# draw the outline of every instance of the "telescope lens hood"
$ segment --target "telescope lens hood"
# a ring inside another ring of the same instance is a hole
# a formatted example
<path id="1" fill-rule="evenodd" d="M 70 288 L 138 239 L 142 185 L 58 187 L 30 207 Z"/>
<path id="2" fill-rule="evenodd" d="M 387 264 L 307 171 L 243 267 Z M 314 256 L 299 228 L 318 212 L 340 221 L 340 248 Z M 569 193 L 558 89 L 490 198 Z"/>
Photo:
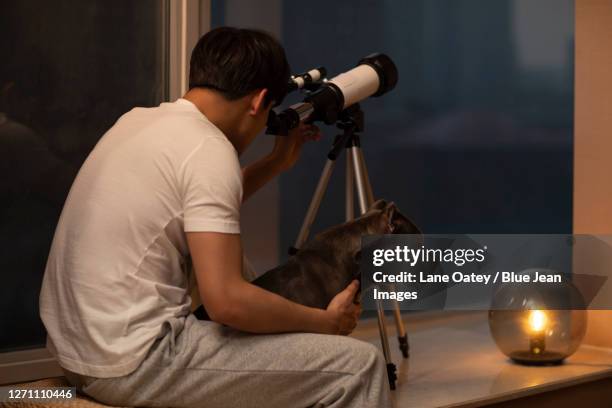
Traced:
<path id="1" fill-rule="evenodd" d="M 373 94 L 374 97 L 383 95 L 391 90 L 396 86 L 398 79 L 398 70 L 392 59 L 385 54 L 379 53 L 373 53 L 361 59 L 357 65 L 365 64 L 370 66 L 375 69 L 379 77 L 379 87 L 376 93 Z"/>

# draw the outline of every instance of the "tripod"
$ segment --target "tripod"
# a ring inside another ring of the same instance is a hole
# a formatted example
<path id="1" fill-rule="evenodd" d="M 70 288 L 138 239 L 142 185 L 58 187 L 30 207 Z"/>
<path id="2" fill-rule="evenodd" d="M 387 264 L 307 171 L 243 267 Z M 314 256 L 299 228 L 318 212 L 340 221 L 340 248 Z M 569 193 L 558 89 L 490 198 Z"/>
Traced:
<path id="1" fill-rule="evenodd" d="M 356 186 L 360 214 L 364 214 L 374 201 L 374 198 L 360 143 L 360 136 L 356 133 L 364 130 L 364 115 L 358 103 L 340 112 L 337 122 L 337 127 L 343 131 L 335 137 L 330 150 L 327 156 L 327 160 L 322 172 L 294 246 L 289 249 L 289 254 L 295 254 L 307 239 L 312 225 L 315 219 L 338 157 L 344 148 L 346 151 L 346 173 L 345 206 L 346 221 L 354 219 L 354 208 L 355 188 Z M 376 304 L 378 325 L 389 380 L 390 388 L 394 390 L 397 377 L 396 372 L 396 367 L 391 358 L 384 312 L 382 305 L 378 299 Z M 409 358 L 409 347 L 407 335 L 400 312 L 398 303 L 394 301 L 394 315 L 400 349 L 404 358 Z"/>

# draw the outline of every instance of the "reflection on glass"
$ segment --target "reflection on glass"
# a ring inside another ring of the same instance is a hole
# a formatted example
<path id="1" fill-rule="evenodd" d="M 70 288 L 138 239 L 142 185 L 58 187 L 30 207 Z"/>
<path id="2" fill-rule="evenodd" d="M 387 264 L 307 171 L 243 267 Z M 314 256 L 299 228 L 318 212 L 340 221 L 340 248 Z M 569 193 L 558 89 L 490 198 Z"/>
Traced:
<path id="1" fill-rule="evenodd" d="M 163 94 L 162 1 L 135 0 L 110 5 L 103 0 L 55 1 L 20 0 L 3 3 L 0 19 L 0 49 L 3 57 L 0 66 L 0 246 L 0 267 L 4 277 L 0 290 L 0 352 L 45 345 L 45 332 L 38 315 L 38 296 L 49 248 L 62 206 L 76 172 L 101 135 L 124 113 L 135 106 L 152 106 L 161 102 Z"/>
<path id="2" fill-rule="evenodd" d="M 427 233 L 564 233 L 571 232 L 573 92 L 573 0 L 534 2 L 518 0 L 487 1 L 421 0 L 373 2 L 343 0 L 331 3 L 315 0 L 307 9 L 294 2 L 277 2 L 282 12 L 282 38 L 294 73 L 323 64 L 331 76 L 351 68 L 362 56 L 375 51 L 385 52 L 393 58 L 399 68 L 399 81 L 395 90 L 379 99 L 371 98 L 363 103 L 366 123 L 362 143 L 375 196 L 395 201 Z M 336 129 L 330 126 L 323 129 L 326 136 L 319 143 L 306 145 L 302 160 L 280 181 L 282 257 L 295 238 L 313 192 Z M 313 231 L 343 220 L 343 163 L 340 159 L 337 175 L 332 179 Z"/>
<path id="3" fill-rule="evenodd" d="M 306 7 L 297 1 L 261 0 L 257 6 L 247 0 L 213 0 L 212 5 L 212 26 L 229 25 L 263 28 L 278 36 L 284 44 L 293 72 L 300 72 L 316 66 L 325 66 L 330 77 L 353 67 L 360 58 L 374 51 L 388 53 L 399 68 L 399 82 L 395 90 L 381 98 L 363 102 L 366 121 L 362 142 L 375 196 L 395 201 L 427 233 L 570 233 L 572 223 L 574 0 L 469 0 L 390 0 L 381 2 L 341 0 L 336 1 L 314 0 Z M 280 179 L 280 257 L 286 257 L 286 248 L 293 244 L 313 193 L 334 134 L 340 132 L 330 126 L 323 126 L 325 137 L 318 143 L 306 145 L 299 163 Z M 337 175 L 332 178 L 312 233 L 344 220 L 343 163 L 340 159 Z M 288 104 L 301 97 L 294 95 L 286 100 Z"/>

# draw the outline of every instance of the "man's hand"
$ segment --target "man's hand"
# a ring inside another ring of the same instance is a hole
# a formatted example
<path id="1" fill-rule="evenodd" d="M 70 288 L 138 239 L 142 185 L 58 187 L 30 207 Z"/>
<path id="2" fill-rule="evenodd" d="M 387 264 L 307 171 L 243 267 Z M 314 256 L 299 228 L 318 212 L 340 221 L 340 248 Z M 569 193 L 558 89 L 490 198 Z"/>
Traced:
<path id="1" fill-rule="evenodd" d="M 356 327 L 357 321 L 361 313 L 361 305 L 355 303 L 355 297 L 359 287 L 359 282 L 354 280 L 341 292 L 335 296 L 327 307 L 327 311 L 332 314 L 332 319 L 335 323 L 337 327 L 337 334 L 344 335 L 350 334 L 354 329 Z"/>
<path id="2" fill-rule="evenodd" d="M 304 142 L 311 140 L 319 140 L 321 137 L 320 131 L 317 126 L 300 122 L 299 126 L 291 130 L 287 136 L 276 136 L 275 144 L 271 156 L 278 165 L 281 171 L 286 171 L 294 165 L 299 157 Z"/>
<path id="3" fill-rule="evenodd" d="M 308 140 L 317 140 L 321 137 L 318 127 L 301 123 L 298 127 L 290 131 L 288 136 L 276 136 L 275 144 L 272 152 L 261 159 L 243 169 L 243 201 L 245 201 L 270 180 L 281 172 L 287 170 L 293 166 L 299 157 L 303 144 Z"/>

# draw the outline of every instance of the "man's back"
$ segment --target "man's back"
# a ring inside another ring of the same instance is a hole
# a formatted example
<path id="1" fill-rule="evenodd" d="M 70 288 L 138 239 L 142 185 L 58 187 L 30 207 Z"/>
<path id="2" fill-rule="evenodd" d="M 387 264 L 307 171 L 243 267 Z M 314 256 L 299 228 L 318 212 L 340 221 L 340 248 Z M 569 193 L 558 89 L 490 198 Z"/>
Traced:
<path id="1" fill-rule="evenodd" d="M 179 328 L 190 309 L 189 272 L 184 262 L 189 252 L 185 237 L 185 224 L 220 223 L 226 218 L 224 229 L 238 233 L 237 222 L 241 191 L 241 171 L 234 148 L 221 132 L 204 117 L 191 102 L 181 99 L 174 103 L 164 103 L 156 108 L 136 108 L 124 115 L 101 139 L 82 166 L 68 196 L 56 230 L 45 273 L 41 295 L 41 316 L 49 334 L 48 344 L 62 366 L 77 373 L 99 377 L 123 376 L 136 368 L 155 339 L 168 331 L 163 322 L 168 321 L 173 332 Z M 227 201 L 232 209 L 229 214 L 214 214 L 214 207 L 206 208 L 206 198 L 212 201 Z M 227 185 L 218 186 L 220 177 L 227 178 Z M 211 167 L 219 177 L 211 176 Z"/>

